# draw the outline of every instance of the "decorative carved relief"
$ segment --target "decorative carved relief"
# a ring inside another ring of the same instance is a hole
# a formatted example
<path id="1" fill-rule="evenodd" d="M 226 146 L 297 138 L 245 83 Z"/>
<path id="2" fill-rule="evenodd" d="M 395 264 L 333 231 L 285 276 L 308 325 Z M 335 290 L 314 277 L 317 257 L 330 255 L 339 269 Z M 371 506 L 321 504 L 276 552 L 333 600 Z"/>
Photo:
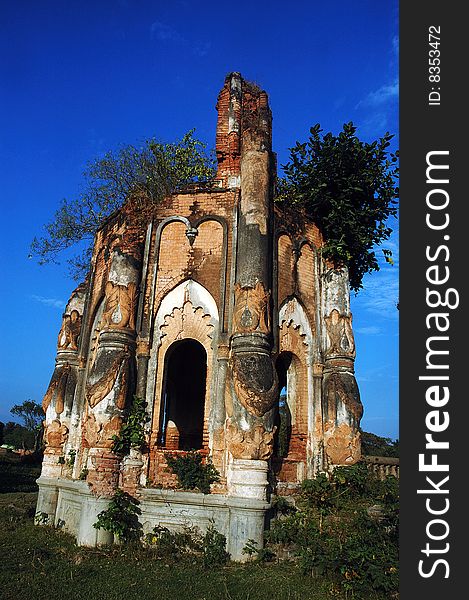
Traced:
<path id="1" fill-rule="evenodd" d="M 211 318 L 210 315 L 206 314 L 203 308 L 199 307 L 195 308 L 189 300 L 184 302 L 183 308 L 174 308 L 171 314 L 165 317 L 165 321 L 161 328 L 161 338 L 165 337 L 170 344 L 174 341 L 189 338 L 195 339 L 199 341 L 203 344 L 207 342 L 207 338 L 212 338 L 214 326 L 210 323 Z"/>
<path id="2" fill-rule="evenodd" d="M 55 419 L 46 427 L 45 434 L 45 438 L 47 441 L 47 453 L 56 453 L 57 450 L 61 450 L 63 446 L 67 439 L 68 433 L 68 429 L 65 425 L 61 423 L 59 419 Z"/>
<path id="3" fill-rule="evenodd" d="M 304 356 L 306 348 L 309 344 L 306 340 L 306 334 L 302 333 L 299 325 L 297 325 L 291 321 L 289 322 L 284 321 L 281 325 L 280 330 L 280 352 L 290 352 L 300 357 Z"/>
<path id="4" fill-rule="evenodd" d="M 270 432 L 265 430 L 263 426 L 259 425 L 249 430 L 240 430 L 234 423 L 229 422 L 227 426 L 226 433 L 227 446 L 234 459 L 268 460 L 272 454 L 274 441 L 275 427 Z"/>
<path id="5" fill-rule="evenodd" d="M 97 422 L 95 415 L 91 413 L 88 416 L 83 426 L 83 436 L 86 441 L 86 444 L 91 448 L 111 448 L 112 446 L 114 435 L 119 435 L 122 424 L 122 419 L 119 415 L 115 415 L 108 421 L 103 424 Z"/>
<path id="6" fill-rule="evenodd" d="M 57 388 L 57 392 L 55 400 L 55 410 L 58 416 L 64 411 L 65 397 L 66 390 L 71 368 L 68 364 L 62 368 L 61 373 Z"/>
<path id="7" fill-rule="evenodd" d="M 277 374 L 273 366 L 270 355 L 260 353 L 248 352 L 237 355 L 233 355 L 230 361 L 230 365 L 235 394 L 240 402 L 248 412 L 256 416 L 261 417 L 273 407 L 278 395 L 278 379 Z"/>
<path id="8" fill-rule="evenodd" d="M 352 464 L 358 461 L 361 456 L 361 451 L 360 436 L 359 432 L 355 431 L 347 424 L 343 423 L 338 426 L 332 422 L 327 422 L 325 428 L 325 434 L 326 440 L 325 447 L 327 456 L 331 464 L 336 465 Z"/>
<path id="9" fill-rule="evenodd" d="M 111 448 L 113 443 L 113 439 L 112 439 L 114 435 L 119 435 L 121 430 L 122 424 L 122 419 L 119 415 L 114 415 L 109 421 L 105 422 L 100 432 L 100 435 L 98 441 L 98 446 L 101 448 Z"/>
<path id="10" fill-rule="evenodd" d="M 324 379 L 324 393 L 327 409 L 327 414 L 326 418 L 333 420 L 337 412 L 337 405 L 338 401 L 342 402 L 344 406 L 348 409 L 358 424 L 363 414 L 363 406 L 361 402 L 357 384 L 354 376 L 350 373 L 345 373 L 337 372 L 327 374 Z"/>
<path id="11" fill-rule="evenodd" d="M 87 386 L 86 395 L 89 405 L 93 408 L 112 390 L 120 373 L 122 374 L 120 384 L 119 393 L 115 400 L 117 408 L 124 408 L 125 404 L 126 384 L 128 373 L 129 352 L 127 350 L 119 352 L 110 365 L 106 369 L 102 377 L 93 384 Z M 100 362 L 98 360 L 94 367 Z"/>
<path id="12" fill-rule="evenodd" d="M 222 453 L 225 448 L 225 432 L 224 428 L 220 428 L 213 431 L 212 448 L 212 453 Z"/>
<path id="13" fill-rule="evenodd" d="M 133 282 L 129 282 L 127 286 L 108 281 L 105 290 L 106 297 L 104 310 L 102 320 L 103 326 L 113 328 L 123 329 L 127 328 L 131 329 L 135 329 L 135 310 L 137 290 L 137 285 Z"/>
<path id="14" fill-rule="evenodd" d="M 355 346 L 352 327 L 352 315 L 341 315 L 337 309 L 333 309 L 328 317 L 323 318 L 326 324 L 326 330 L 328 338 L 328 344 L 326 352 L 326 356 L 338 354 L 355 357 Z"/>
<path id="15" fill-rule="evenodd" d="M 266 291 L 263 284 L 258 281 L 255 287 L 242 287 L 239 283 L 235 285 L 234 290 L 235 300 L 233 318 L 233 328 L 234 332 L 243 333 L 250 333 L 256 331 L 264 333 L 269 333 L 270 329 L 270 292 Z"/>
<path id="16" fill-rule="evenodd" d="M 102 425 L 97 422 L 95 416 L 92 412 L 83 423 L 83 436 L 89 448 L 96 447 L 98 446 L 99 435 L 102 428 Z"/>
<path id="17" fill-rule="evenodd" d="M 150 344 L 149 340 L 145 339 L 140 339 L 140 337 L 137 341 L 136 355 L 139 356 L 149 357 L 150 355 Z"/>
<path id="18" fill-rule="evenodd" d="M 56 367 L 50 383 L 42 402 L 42 407 L 45 414 L 54 396 L 56 392 L 55 405 L 55 410 L 57 414 L 61 414 L 64 409 L 64 405 L 66 388 L 71 368 L 69 363 Z"/>
<path id="19" fill-rule="evenodd" d="M 63 350 L 67 349 L 72 350 L 78 350 L 78 339 L 80 334 L 82 318 L 78 311 L 74 309 L 70 313 L 64 315 L 61 329 L 58 336 L 58 349 Z"/>

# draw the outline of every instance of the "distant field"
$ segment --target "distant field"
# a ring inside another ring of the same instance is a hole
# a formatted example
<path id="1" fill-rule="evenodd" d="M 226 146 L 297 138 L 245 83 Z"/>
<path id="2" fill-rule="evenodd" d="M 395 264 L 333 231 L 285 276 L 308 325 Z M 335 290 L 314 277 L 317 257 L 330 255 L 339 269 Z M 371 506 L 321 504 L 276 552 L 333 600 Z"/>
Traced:
<path id="1" fill-rule="evenodd" d="M 17 492 L 34 492 L 38 491 L 38 487 L 35 482 L 40 475 L 41 469 L 40 464 L 29 464 L 21 460 L 21 457 L 13 453 L 0 456 L 0 493 Z"/>

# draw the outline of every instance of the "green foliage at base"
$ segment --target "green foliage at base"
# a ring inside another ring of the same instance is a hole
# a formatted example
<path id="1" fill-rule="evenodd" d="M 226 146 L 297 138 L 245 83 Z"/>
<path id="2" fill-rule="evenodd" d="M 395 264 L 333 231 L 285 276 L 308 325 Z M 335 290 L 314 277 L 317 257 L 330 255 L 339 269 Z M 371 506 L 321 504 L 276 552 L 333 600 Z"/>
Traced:
<path id="1" fill-rule="evenodd" d="M 145 541 L 148 546 L 153 549 L 159 558 L 169 558 L 173 559 L 191 556 L 202 559 L 204 567 L 209 568 L 221 566 L 227 563 L 229 559 L 229 555 L 226 551 L 226 537 L 215 529 L 214 525 L 210 524 L 204 535 L 201 535 L 198 529 L 193 527 L 187 527 L 180 531 L 171 531 L 167 528 L 162 526 L 156 526 L 151 533 L 145 536 Z"/>
<path id="2" fill-rule="evenodd" d="M 267 562 L 271 561 L 275 559 L 275 553 L 270 549 L 266 547 L 259 548 L 257 543 L 254 539 L 249 539 L 246 544 L 242 551 L 242 553 L 247 555 L 253 560 L 260 563 Z"/>
<path id="3" fill-rule="evenodd" d="M 166 527 L 159 525 L 153 528 L 152 532 L 145 535 L 144 542 L 147 547 L 151 548 L 157 558 L 179 559 L 190 554 L 194 554 L 201 552 L 202 544 L 199 532 L 194 528 L 187 527 L 180 531 L 171 531 Z"/>
<path id="4" fill-rule="evenodd" d="M 270 529 L 266 534 L 268 546 L 275 551 L 287 550 L 295 557 L 302 572 L 314 577 L 323 576 L 332 578 L 341 590 L 356 597 L 379 591 L 387 594 L 398 593 L 398 480 L 391 476 L 380 482 L 367 468 L 366 464 L 360 464 L 336 468 L 331 475 L 319 474 L 315 479 L 303 481 L 301 494 L 297 501 L 298 509 L 273 521 Z"/>
<path id="5" fill-rule="evenodd" d="M 226 551 L 226 537 L 215 529 L 214 525 L 210 525 L 207 530 L 203 539 L 203 563 L 206 568 L 209 568 L 215 566 L 220 566 L 226 564 L 229 558 L 229 555 Z"/>
<path id="6" fill-rule="evenodd" d="M 39 527 L 33 524 L 38 493 L 0 494 L 0 587 L 2 600 L 49 600 L 54 597 L 63 600 L 148 600 L 247 600 L 346 600 L 366 598 L 366 600 L 392 600 L 394 594 L 374 591 L 364 594 L 347 592 L 333 579 L 327 575 L 316 575 L 314 579 L 305 576 L 294 561 L 269 562 L 229 563 L 217 568 L 206 568 L 200 557 L 192 553 L 171 555 L 158 553 L 155 547 L 141 544 L 126 544 L 95 548 L 78 547 L 73 536 L 51 527 Z"/>
<path id="7" fill-rule="evenodd" d="M 138 540 L 142 537 L 142 526 L 137 517 L 142 513 L 139 507 L 139 501 L 134 498 L 129 494 L 118 489 L 112 498 L 107 509 L 99 513 L 97 522 L 93 526 L 97 529 L 103 529 L 113 534 L 121 541 L 128 542 Z"/>
<path id="8" fill-rule="evenodd" d="M 164 454 L 168 466 L 173 473 L 177 476 L 180 486 L 186 490 L 192 490 L 197 489 L 205 494 L 210 494 L 210 484 L 219 481 L 220 477 L 219 473 L 209 459 L 204 465 L 202 454 L 193 450 L 184 454 L 173 455 L 169 453 Z"/>

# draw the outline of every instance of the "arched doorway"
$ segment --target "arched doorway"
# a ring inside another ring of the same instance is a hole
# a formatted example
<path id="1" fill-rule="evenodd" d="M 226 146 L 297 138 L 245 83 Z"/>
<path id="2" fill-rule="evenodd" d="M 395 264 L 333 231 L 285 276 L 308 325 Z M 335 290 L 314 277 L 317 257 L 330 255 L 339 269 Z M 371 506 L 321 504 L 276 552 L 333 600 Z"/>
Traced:
<path id="1" fill-rule="evenodd" d="M 173 343 L 168 349 L 165 356 L 165 367 L 162 393 L 160 430 L 161 434 L 160 445 L 176 450 L 182 450 L 201 449 L 203 445 L 203 436 L 207 367 L 207 354 L 202 344 L 193 339 L 185 339 Z"/>
<path id="2" fill-rule="evenodd" d="M 291 406 L 294 395 L 293 367 L 293 363 L 294 355 L 290 352 L 282 352 L 278 357 L 276 364 L 280 391 L 277 415 L 275 424 L 277 428 L 274 440 L 274 457 L 281 459 L 287 457 L 290 449 L 290 444 L 292 429 L 292 413 Z"/>

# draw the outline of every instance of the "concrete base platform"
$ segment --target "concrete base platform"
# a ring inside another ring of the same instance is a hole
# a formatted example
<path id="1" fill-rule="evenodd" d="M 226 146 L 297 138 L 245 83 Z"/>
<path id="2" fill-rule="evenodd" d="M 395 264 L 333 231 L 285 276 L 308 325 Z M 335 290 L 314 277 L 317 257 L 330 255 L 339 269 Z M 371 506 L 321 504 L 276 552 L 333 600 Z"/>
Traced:
<path id="1" fill-rule="evenodd" d="M 140 518 L 144 533 L 150 533 L 155 526 L 160 525 L 174 531 L 189 527 L 196 527 L 203 533 L 211 523 L 227 540 L 227 549 L 233 561 L 244 561 L 248 556 L 241 553 L 249 539 L 256 540 L 258 549 L 262 547 L 266 512 L 271 505 L 262 500 L 214 494 L 205 495 L 200 493 L 148 488 L 141 489 L 140 504 L 141 513 Z M 107 508 L 109 500 L 105 498 L 97 498 L 91 492 L 86 482 L 59 478 L 40 477 L 37 481 L 39 488 L 37 512 L 47 514 L 49 523 L 59 526 L 76 537 L 78 545 L 95 546 L 112 542 L 112 535 L 102 530 L 98 530 L 93 527 L 99 513 Z"/>

